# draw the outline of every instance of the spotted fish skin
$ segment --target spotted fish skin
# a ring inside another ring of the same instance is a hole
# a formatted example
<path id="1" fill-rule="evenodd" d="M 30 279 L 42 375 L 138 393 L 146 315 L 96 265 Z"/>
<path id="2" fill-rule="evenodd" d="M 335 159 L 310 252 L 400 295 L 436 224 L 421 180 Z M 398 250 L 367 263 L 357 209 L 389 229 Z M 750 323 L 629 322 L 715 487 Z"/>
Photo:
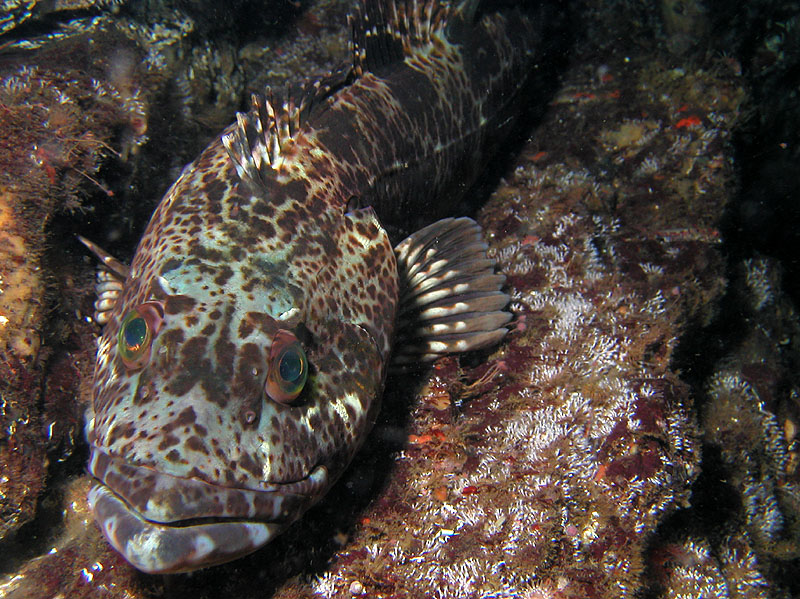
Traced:
<path id="1" fill-rule="evenodd" d="M 159 204 L 141 240 L 99 341 L 88 436 L 91 446 L 89 470 L 97 481 L 88 500 L 105 537 L 136 567 L 146 572 L 180 572 L 228 561 L 264 545 L 318 500 L 347 466 L 374 423 L 392 347 L 400 283 L 389 230 L 398 232 L 451 211 L 458 198 L 493 148 L 506 135 L 517 96 L 533 58 L 534 33 L 526 20 L 490 13 L 473 23 L 476 2 L 471 0 L 453 7 L 435 2 L 403 3 L 367 1 L 353 22 L 355 45 L 353 65 L 312 86 L 297 105 L 260 99 L 187 167 Z M 295 400 L 275 401 L 266 393 L 278 339 L 287 332 L 301 344 L 308 362 L 308 380 Z M 148 313 L 150 336 L 135 363 L 121 355 L 130 316 Z"/>

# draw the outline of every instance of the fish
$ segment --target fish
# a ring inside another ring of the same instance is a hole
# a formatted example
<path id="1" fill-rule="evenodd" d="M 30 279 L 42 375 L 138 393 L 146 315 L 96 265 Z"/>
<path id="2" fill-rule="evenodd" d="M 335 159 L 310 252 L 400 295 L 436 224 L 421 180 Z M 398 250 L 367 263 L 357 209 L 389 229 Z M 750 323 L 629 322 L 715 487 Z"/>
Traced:
<path id="1" fill-rule="evenodd" d="M 264 546 L 321 499 L 350 463 L 376 420 L 388 370 L 425 364 L 444 354 L 490 347 L 503 340 L 511 315 L 505 308 L 509 300 L 476 221 L 453 214 L 467 189 L 513 130 L 537 57 L 538 24 L 515 8 L 504 11 L 482 10 L 477 0 L 448 3 L 438 0 L 362 0 L 351 17 L 352 59 L 328 75 L 302 84 L 282 97 L 267 89 L 186 168 L 158 204 L 128 266 L 86 239 L 80 238 L 102 262 L 97 281 L 96 319 L 101 325 L 86 434 L 90 448 L 88 505 L 106 540 L 134 567 L 149 574 L 186 572 L 231 561 Z"/>

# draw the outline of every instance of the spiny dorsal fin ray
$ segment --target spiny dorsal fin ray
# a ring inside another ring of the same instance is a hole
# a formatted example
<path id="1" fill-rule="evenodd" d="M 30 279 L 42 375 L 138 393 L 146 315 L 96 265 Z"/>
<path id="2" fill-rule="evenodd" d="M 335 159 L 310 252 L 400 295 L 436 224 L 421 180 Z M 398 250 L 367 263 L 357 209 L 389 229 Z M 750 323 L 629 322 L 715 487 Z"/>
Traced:
<path id="1" fill-rule="evenodd" d="M 112 310 L 123 289 L 123 285 L 129 274 L 129 267 L 89 240 L 79 235 L 78 239 L 100 260 L 101 265 L 97 270 L 95 288 L 96 294 L 94 320 L 99 324 L 103 325 L 108 322 Z"/>
<path id="2" fill-rule="evenodd" d="M 129 274 L 129 267 L 114 257 L 109 253 L 93 242 L 87 239 L 82 236 L 78 235 L 78 240 L 92 252 L 100 261 L 115 277 L 124 282 L 127 278 Z"/>
<path id="3" fill-rule="evenodd" d="M 496 343 L 506 334 L 505 325 L 512 316 L 504 309 L 510 298 L 500 290 L 505 280 L 504 275 L 494 274 L 494 262 L 486 256 L 486 245 L 481 236 L 481 229 L 471 218 L 447 218 L 421 229 L 400 243 L 395 249 L 401 286 L 401 295 L 395 341 L 396 351 L 393 359 L 395 366 L 405 366 L 434 359 L 442 354 L 478 349 Z"/>
<path id="4" fill-rule="evenodd" d="M 263 184 L 272 173 L 279 168 L 282 158 L 282 151 L 288 143 L 293 143 L 296 135 L 309 115 L 340 89 L 352 82 L 352 67 L 348 65 L 336 70 L 327 76 L 312 80 L 293 90 L 288 90 L 282 101 L 268 87 L 263 95 L 255 94 L 251 95 L 251 107 L 248 113 L 237 113 L 237 122 L 231 131 L 222 137 L 222 141 L 240 178 L 256 184 Z"/>
<path id="5" fill-rule="evenodd" d="M 259 185 L 265 183 L 273 171 L 278 169 L 281 159 L 281 148 L 290 141 L 299 126 L 298 110 L 293 103 L 287 102 L 282 106 L 276 103 L 271 90 L 267 89 L 265 97 L 255 94 L 251 95 L 251 110 L 247 113 L 237 113 L 237 122 L 232 131 L 221 138 L 241 180 L 248 180 Z"/>
<path id="6" fill-rule="evenodd" d="M 357 10 L 349 19 L 352 32 L 353 68 L 358 77 L 365 72 L 375 72 L 409 55 L 416 49 L 430 43 L 434 37 L 447 34 L 456 43 L 468 24 L 473 22 L 478 0 L 466 0 L 452 7 L 438 0 L 364 0 Z"/>
<path id="7" fill-rule="evenodd" d="M 446 25 L 447 37 L 452 41 L 463 39 L 466 34 L 466 29 L 476 22 L 476 14 L 481 0 L 465 0 L 454 9 L 453 14 L 448 19 Z"/>

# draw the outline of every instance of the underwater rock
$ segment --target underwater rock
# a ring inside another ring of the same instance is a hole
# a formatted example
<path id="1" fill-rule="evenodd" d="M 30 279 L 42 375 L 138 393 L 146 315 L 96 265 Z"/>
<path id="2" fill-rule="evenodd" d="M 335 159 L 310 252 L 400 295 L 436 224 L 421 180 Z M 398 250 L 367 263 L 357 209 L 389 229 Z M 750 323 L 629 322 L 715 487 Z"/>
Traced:
<path id="1" fill-rule="evenodd" d="M 97 176 L 101 165 L 109 156 L 120 155 L 119 133 L 131 131 L 130 143 L 136 144 L 145 114 L 134 87 L 121 92 L 114 84 L 101 82 L 85 69 L 76 69 L 69 59 L 85 49 L 88 41 L 84 39 L 63 46 L 56 66 L 53 55 L 43 50 L 36 61 L 20 65 L 5 61 L 0 72 L 0 259 L 0 392 L 2 396 L 0 444 L 0 462 L 3 474 L 0 480 L 0 540 L 33 517 L 38 495 L 43 489 L 48 459 L 45 453 L 54 431 L 43 426 L 41 393 L 48 360 L 53 353 L 53 338 L 48 339 L 47 318 L 53 304 L 53 272 L 45 260 L 48 244 L 47 231 L 55 215 L 77 212 L 87 188 L 109 197 L 113 194 Z M 84 347 L 92 346 L 89 331 L 84 329 Z M 52 385 L 44 385 L 52 392 L 47 401 L 52 408 L 55 392 Z M 73 394 L 68 399 L 70 406 L 78 405 Z M 79 373 L 74 370 L 68 378 L 77 381 Z M 76 389 L 76 381 L 65 384 Z"/>
<path id="2" fill-rule="evenodd" d="M 47 552 L 20 565 L 13 575 L 0 583 L 0 596 L 9 599 L 67 597 L 78 599 L 102 596 L 119 597 L 134 597 L 138 591 L 133 581 L 127 584 L 117 573 L 116 569 L 124 566 L 124 560 L 113 553 L 96 527 L 92 525 L 93 521 L 85 500 L 90 484 L 89 478 L 81 477 L 69 481 L 63 488 L 61 523 L 62 532 L 58 538 L 52 539 Z"/>
<path id="3" fill-rule="evenodd" d="M 698 598 L 708 596 L 711 590 L 722 589 L 715 597 L 796 597 L 799 583 L 787 573 L 795 571 L 800 563 L 800 476 L 798 472 L 798 424 L 800 420 L 800 390 L 797 379 L 800 320 L 782 285 L 782 269 L 770 258 L 757 255 L 741 260 L 732 271 L 733 275 L 726 302 L 730 314 L 723 313 L 724 332 L 705 331 L 706 336 L 724 338 L 724 349 L 707 374 L 699 408 L 703 435 L 703 473 L 693 494 L 692 509 L 662 530 L 663 540 L 654 544 L 651 566 L 660 586 L 684 597 Z"/>
<path id="4" fill-rule="evenodd" d="M 666 34 L 668 35 L 667 46 L 671 51 L 677 54 L 685 53 L 692 47 L 703 44 L 708 36 L 709 28 L 708 9 L 704 2 L 676 0 L 660 0 L 659 5 L 663 26 Z"/>

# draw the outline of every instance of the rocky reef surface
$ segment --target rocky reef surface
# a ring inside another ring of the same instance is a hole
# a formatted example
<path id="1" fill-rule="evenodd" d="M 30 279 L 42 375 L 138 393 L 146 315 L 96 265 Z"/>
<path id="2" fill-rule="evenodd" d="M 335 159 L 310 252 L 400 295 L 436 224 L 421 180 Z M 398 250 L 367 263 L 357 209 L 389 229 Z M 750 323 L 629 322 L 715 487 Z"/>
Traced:
<path id="1" fill-rule="evenodd" d="M 165 3 L 146 17 L 131 3 L 25 12 L 15 4 L 0 32 L 0 352 L 0 595 L 8 597 L 464 597 L 789 597 L 800 592 L 790 573 L 800 565 L 798 462 L 797 312 L 783 289 L 782 268 L 773 258 L 733 251 L 737 231 L 724 226 L 738 191 L 732 138 L 749 106 L 746 79 L 736 58 L 701 48 L 708 15 L 696 3 L 575 3 L 569 7 L 574 29 L 552 89 L 531 100 L 530 129 L 499 158 L 476 197 L 488 196 L 476 214 L 508 286 L 514 319 L 507 339 L 490 353 L 439 360 L 429 371 L 390 377 L 378 425 L 352 467 L 325 500 L 269 547 L 233 563 L 188 575 L 157 577 L 137 573 L 107 545 L 87 513 L 81 414 L 86 401 L 97 327 L 91 320 L 93 265 L 71 236 L 81 232 L 126 258 L 153 207 L 180 167 L 229 121 L 249 90 L 293 81 L 327 69 L 347 55 L 346 2 L 322 1 L 313 3 L 275 3 L 273 20 L 246 2 L 233 3 L 229 12 Z M 232 26 L 250 16 L 251 28 Z"/>

